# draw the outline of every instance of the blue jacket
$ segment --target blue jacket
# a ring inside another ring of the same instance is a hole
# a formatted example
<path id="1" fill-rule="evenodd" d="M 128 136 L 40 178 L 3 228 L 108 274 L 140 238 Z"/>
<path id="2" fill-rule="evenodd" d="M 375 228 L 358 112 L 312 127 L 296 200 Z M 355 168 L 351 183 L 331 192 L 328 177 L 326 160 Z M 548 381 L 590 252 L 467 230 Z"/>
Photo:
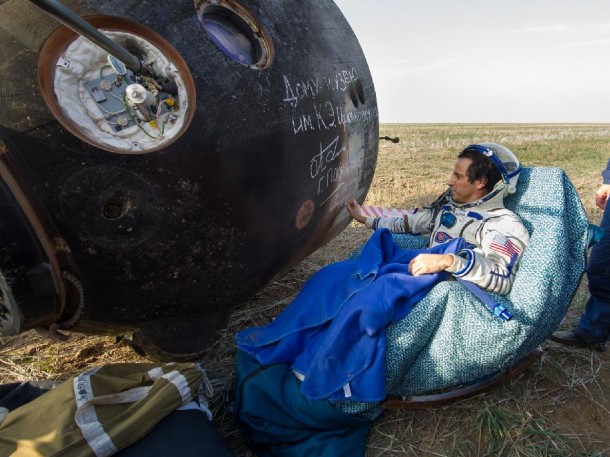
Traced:
<path id="1" fill-rule="evenodd" d="M 322 399 L 341 400 L 348 398 L 359 401 L 376 402 L 385 399 L 385 327 L 392 322 L 402 319 L 423 296 L 439 281 L 447 279 L 448 274 L 443 272 L 415 277 L 408 272 L 407 266 L 410 260 L 420 253 L 454 253 L 466 247 L 461 237 L 430 249 L 403 251 L 394 243 L 389 229 L 381 229 L 374 233 L 357 259 L 350 259 L 332 264 L 322 269 L 309 280 L 295 299 L 273 322 L 263 327 L 246 329 L 236 335 L 238 347 L 256 358 L 260 364 L 287 363 L 302 377 L 301 393 L 310 400 Z"/>

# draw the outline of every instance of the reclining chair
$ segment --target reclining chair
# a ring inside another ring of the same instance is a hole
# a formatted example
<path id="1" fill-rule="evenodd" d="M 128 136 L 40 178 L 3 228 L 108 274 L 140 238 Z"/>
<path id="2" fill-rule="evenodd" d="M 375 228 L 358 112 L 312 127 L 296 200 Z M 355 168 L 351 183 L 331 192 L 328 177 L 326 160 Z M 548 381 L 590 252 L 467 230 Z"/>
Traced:
<path id="1" fill-rule="evenodd" d="M 387 401 L 378 405 L 349 401 L 336 402 L 335 406 L 348 413 L 376 417 L 385 408 L 421 408 L 476 394 L 497 384 L 510 375 L 521 371 L 542 353 L 538 348 L 560 324 L 577 289 L 584 270 L 589 242 L 589 223 L 579 196 L 566 174 L 561 169 L 539 167 L 522 169 L 516 192 L 505 199 L 506 206 L 518 214 L 531 234 L 531 238 L 522 258 L 511 292 L 508 296 L 489 295 L 508 309 L 513 317 L 508 321 L 501 320 L 490 313 L 480 300 L 457 281 L 440 282 L 413 309 L 404 319 L 389 326 L 387 330 L 386 377 Z M 406 250 L 427 247 L 428 236 L 394 235 L 396 242 Z"/>

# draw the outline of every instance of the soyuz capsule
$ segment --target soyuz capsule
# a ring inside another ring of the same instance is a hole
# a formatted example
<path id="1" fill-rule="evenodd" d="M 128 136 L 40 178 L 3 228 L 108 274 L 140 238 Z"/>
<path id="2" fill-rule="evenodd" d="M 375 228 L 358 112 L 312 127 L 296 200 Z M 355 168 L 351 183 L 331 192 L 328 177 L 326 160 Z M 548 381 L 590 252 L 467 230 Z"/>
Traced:
<path id="1" fill-rule="evenodd" d="M 133 333 L 133 343 L 154 360 L 189 360 L 197 357 L 225 324 L 231 307 L 249 298 L 270 281 L 337 235 L 350 222 L 343 203 L 365 197 L 372 180 L 378 149 L 378 116 L 375 92 L 365 57 L 348 23 L 332 1 L 185 0 L 144 2 L 137 0 L 75 0 L 55 1 L 0 0 L 0 291 L 0 335 L 13 335 L 35 327 L 54 333 L 63 329 L 92 334 Z M 102 40 L 98 43 L 90 29 L 119 46 L 115 51 Z"/>

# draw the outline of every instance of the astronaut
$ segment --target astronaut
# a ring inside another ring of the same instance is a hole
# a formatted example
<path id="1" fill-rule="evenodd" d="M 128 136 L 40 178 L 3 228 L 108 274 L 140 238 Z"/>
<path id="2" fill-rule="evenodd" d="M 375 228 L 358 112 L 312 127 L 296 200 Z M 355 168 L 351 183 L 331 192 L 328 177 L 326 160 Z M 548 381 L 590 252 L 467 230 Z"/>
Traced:
<path id="1" fill-rule="evenodd" d="M 519 261 L 529 240 L 529 233 L 517 215 L 504 207 L 503 199 L 507 195 L 515 192 L 521 165 L 513 153 L 506 147 L 493 143 L 468 145 L 459 155 L 448 184 L 449 188 L 430 206 L 410 212 L 403 217 L 366 217 L 355 200 L 345 206 L 354 219 L 374 230 L 388 228 L 394 233 L 429 234 L 431 247 L 461 236 L 469 246 L 455 254 L 420 254 L 409 263 L 409 271 L 415 276 L 446 270 L 456 278 L 473 282 L 485 290 L 504 295 L 510 293 Z"/>

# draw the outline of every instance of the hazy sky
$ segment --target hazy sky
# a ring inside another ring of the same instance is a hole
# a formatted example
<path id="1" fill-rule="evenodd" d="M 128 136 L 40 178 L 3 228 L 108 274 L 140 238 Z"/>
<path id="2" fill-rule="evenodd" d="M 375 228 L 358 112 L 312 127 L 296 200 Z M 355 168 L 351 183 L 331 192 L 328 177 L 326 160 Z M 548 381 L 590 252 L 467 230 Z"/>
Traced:
<path id="1" fill-rule="evenodd" d="M 335 0 L 354 30 L 365 53 L 375 85 L 381 122 L 610 122 L 610 0 L 381 0 L 373 1 L 351 0 Z"/>

